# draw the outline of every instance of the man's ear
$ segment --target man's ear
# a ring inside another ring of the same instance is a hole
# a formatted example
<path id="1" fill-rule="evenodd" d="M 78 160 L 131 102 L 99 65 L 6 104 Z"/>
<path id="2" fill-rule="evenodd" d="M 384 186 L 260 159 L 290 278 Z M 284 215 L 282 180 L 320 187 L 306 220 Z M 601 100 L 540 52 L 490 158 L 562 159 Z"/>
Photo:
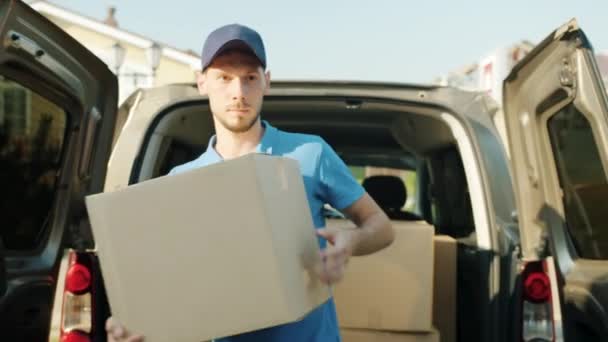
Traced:
<path id="1" fill-rule="evenodd" d="M 270 89 L 271 83 L 271 73 L 268 69 L 268 71 L 266 71 L 264 75 L 265 77 L 265 86 L 264 95 L 268 95 Z"/>
<path id="2" fill-rule="evenodd" d="M 200 95 L 207 95 L 206 82 L 206 78 L 207 76 L 205 71 L 196 71 L 196 75 L 197 87 Z"/>

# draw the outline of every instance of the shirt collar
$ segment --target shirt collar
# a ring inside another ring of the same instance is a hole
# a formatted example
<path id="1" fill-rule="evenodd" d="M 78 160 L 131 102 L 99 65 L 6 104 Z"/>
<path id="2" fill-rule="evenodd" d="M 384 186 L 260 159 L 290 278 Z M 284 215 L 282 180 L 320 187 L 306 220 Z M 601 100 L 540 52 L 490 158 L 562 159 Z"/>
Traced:
<path id="1" fill-rule="evenodd" d="M 262 125 L 265 129 L 262 137 L 260 141 L 256 147 L 256 153 L 268 154 L 272 155 L 273 151 L 273 145 L 275 144 L 276 136 L 277 129 L 269 124 L 266 120 L 262 120 Z"/>
<path id="2" fill-rule="evenodd" d="M 262 119 L 262 125 L 264 129 L 263 135 L 255 150 L 256 153 L 268 154 L 272 155 L 273 150 L 273 146 L 277 130 L 276 128 L 272 126 L 266 121 Z M 216 162 L 223 161 L 223 158 L 217 152 L 215 148 L 216 140 L 216 135 L 213 135 L 209 140 L 206 151 L 201 156 L 201 158 L 206 158 L 210 162 Z"/>

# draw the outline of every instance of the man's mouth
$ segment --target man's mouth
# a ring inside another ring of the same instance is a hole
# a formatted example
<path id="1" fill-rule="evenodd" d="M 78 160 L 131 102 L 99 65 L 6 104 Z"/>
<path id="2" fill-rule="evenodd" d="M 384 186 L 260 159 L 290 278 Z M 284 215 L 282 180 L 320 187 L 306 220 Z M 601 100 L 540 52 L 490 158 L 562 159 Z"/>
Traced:
<path id="1" fill-rule="evenodd" d="M 240 113 L 249 112 L 250 109 L 248 108 L 232 108 L 227 111 L 232 112 L 236 112 Z"/>

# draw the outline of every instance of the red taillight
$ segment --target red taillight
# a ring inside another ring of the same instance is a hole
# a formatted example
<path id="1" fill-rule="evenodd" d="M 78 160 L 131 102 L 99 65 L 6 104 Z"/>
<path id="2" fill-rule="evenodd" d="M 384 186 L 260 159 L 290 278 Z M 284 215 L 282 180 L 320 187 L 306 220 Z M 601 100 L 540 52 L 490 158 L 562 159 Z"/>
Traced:
<path id="1" fill-rule="evenodd" d="M 521 309 L 522 317 L 521 336 L 523 342 L 532 342 L 555 341 L 555 336 L 553 314 L 551 290 L 551 279 L 548 274 L 548 267 L 553 267 L 545 260 L 539 261 L 532 261 L 525 264 L 521 274 L 522 280 L 522 296 Z"/>
<path id="2" fill-rule="evenodd" d="M 65 287 L 67 291 L 74 293 L 79 293 L 84 291 L 88 289 L 91 283 L 91 274 L 88 268 L 81 264 L 76 263 L 71 265 L 66 275 L 66 280 Z"/>
<path id="3" fill-rule="evenodd" d="M 543 302 L 549 300 L 551 292 L 550 283 L 548 276 L 544 273 L 538 272 L 530 272 L 524 281 L 524 293 L 527 299 L 531 301 L 536 303 Z"/>
<path id="4" fill-rule="evenodd" d="M 73 331 L 66 334 L 62 336 L 62 342 L 91 342 L 91 339 L 87 336 L 81 333 L 74 331 Z"/>
<path id="5" fill-rule="evenodd" d="M 69 251 L 68 271 L 66 271 L 62 306 L 61 327 L 61 342 L 91 342 L 90 334 L 93 330 L 93 311 L 94 307 L 93 298 L 93 288 L 94 278 L 92 274 L 92 265 L 91 256 L 89 252 L 83 252 Z"/>

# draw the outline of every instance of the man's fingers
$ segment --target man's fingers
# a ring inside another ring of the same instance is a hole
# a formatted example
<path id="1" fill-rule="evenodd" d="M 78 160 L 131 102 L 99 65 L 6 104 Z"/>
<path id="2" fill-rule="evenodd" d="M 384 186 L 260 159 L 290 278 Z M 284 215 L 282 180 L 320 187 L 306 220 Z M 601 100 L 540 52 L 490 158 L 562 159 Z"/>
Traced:
<path id="1" fill-rule="evenodd" d="M 111 335 L 114 339 L 118 339 L 123 338 L 126 333 L 125 329 L 124 328 L 120 323 L 119 321 L 112 317 L 110 317 L 106 322 L 106 332 Z"/>
<path id="2" fill-rule="evenodd" d="M 316 232 L 317 235 L 322 237 L 327 240 L 330 244 L 334 244 L 335 242 L 335 231 L 325 228 L 320 228 L 322 229 L 317 229 Z"/>
<path id="3" fill-rule="evenodd" d="M 110 332 L 113 337 L 114 338 L 118 340 L 124 338 L 127 334 L 126 330 L 121 326 L 117 326 Z"/>
<path id="4" fill-rule="evenodd" d="M 109 317 L 106 321 L 106 326 L 105 324 L 106 331 L 111 331 L 116 323 L 116 321 L 113 317 Z"/>
<path id="5" fill-rule="evenodd" d="M 321 252 L 321 258 L 324 263 L 326 268 L 331 269 L 335 268 L 336 266 L 340 266 L 345 265 L 348 261 L 349 255 L 345 248 L 338 248 L 331 246 Z"/>
<path id="6" fill-rule="evenodd" d="M 347 259 L 348 255 L 347 250 L 344 248 L 338 248 L 334 246 L 329 246 L 329 247 L 325 249 L 320 252 L 321 259 L 327 262 L 332 260 L 336 260 L 336 259 L 340 261 Z"/>
<path id="7" fill-rule="evenodd" d="M 317 277 L 324 283 L 325 283 L 326 273 L 326 267 L 324 262 L 322 261 L 320 261 L 316 263 L 314 267 L 314 272 Z"/>
<path id="8" fill-rule="evenodd" d="M 330 270 L 325 270 L 319 277 L 320 281 L 325 284 L 329 285 L 334 284 L 338 282 L 343 278 L 344 272 L 344 267 L 337 267 L 337 268 Z"/>
<path id="9" fill-rule="evenodd" d="M 330 280 L 331 276 L 330 277 L 330 272 L 325 261 L 319 261 L 315 267 L 315 271 L 320 281 L 325 284 L 330 284 Z"/>
<path id="10" fill-rule="evenodd" d="M 130 337 L 125 341 L 128 342 L 145 342 L 145 339 L 143 335 L 135 335 Z"/>
<path id="11" fill-rule="evenodd" d="M 352 252 L 351 250 L 353 241 L 353 235 L 343 230 L 331 228 L 317 229 L 317 235 L 325 238 L 331 243 L 324 250 L 320 251 L 321 265 L 322 266 L 319 270 L 319 279 L 326 284 L 336 283 L 342 279 L 347 265 Z"/>
<path id="12" fill-rule="evenodd" d="M 106 322 L 106 326 L 107 338 L 109 342 L 144 342 L 145 340 L 144 335 L 132 335 L 119 321 L 112 317 L 110 317 Z"/>
<path id="13" fill-rule="evenodd" d="M 338 248 L 330 247 L 322 252 L 322 259 L 317 268 L 319 279 L 326 284 L 332 284 L 337 282 L 342 279 L 348 260 L 347 253 L 343 250 Z"/>
<path id="14" fill-rule="evenodd" d="M 126 338 L 130 338 L 126 342 L 130 342 L 132 338 L 127 330 L 116 318 L 110 317 L 106 322 L 106 328 L 107 336 L 110 342 L 117 341 L 121 341 Z M 141 341 L 136 339 L 132 342 Z M 139 335 L 134 337 L 136 338 L 140 337 Z"/>

